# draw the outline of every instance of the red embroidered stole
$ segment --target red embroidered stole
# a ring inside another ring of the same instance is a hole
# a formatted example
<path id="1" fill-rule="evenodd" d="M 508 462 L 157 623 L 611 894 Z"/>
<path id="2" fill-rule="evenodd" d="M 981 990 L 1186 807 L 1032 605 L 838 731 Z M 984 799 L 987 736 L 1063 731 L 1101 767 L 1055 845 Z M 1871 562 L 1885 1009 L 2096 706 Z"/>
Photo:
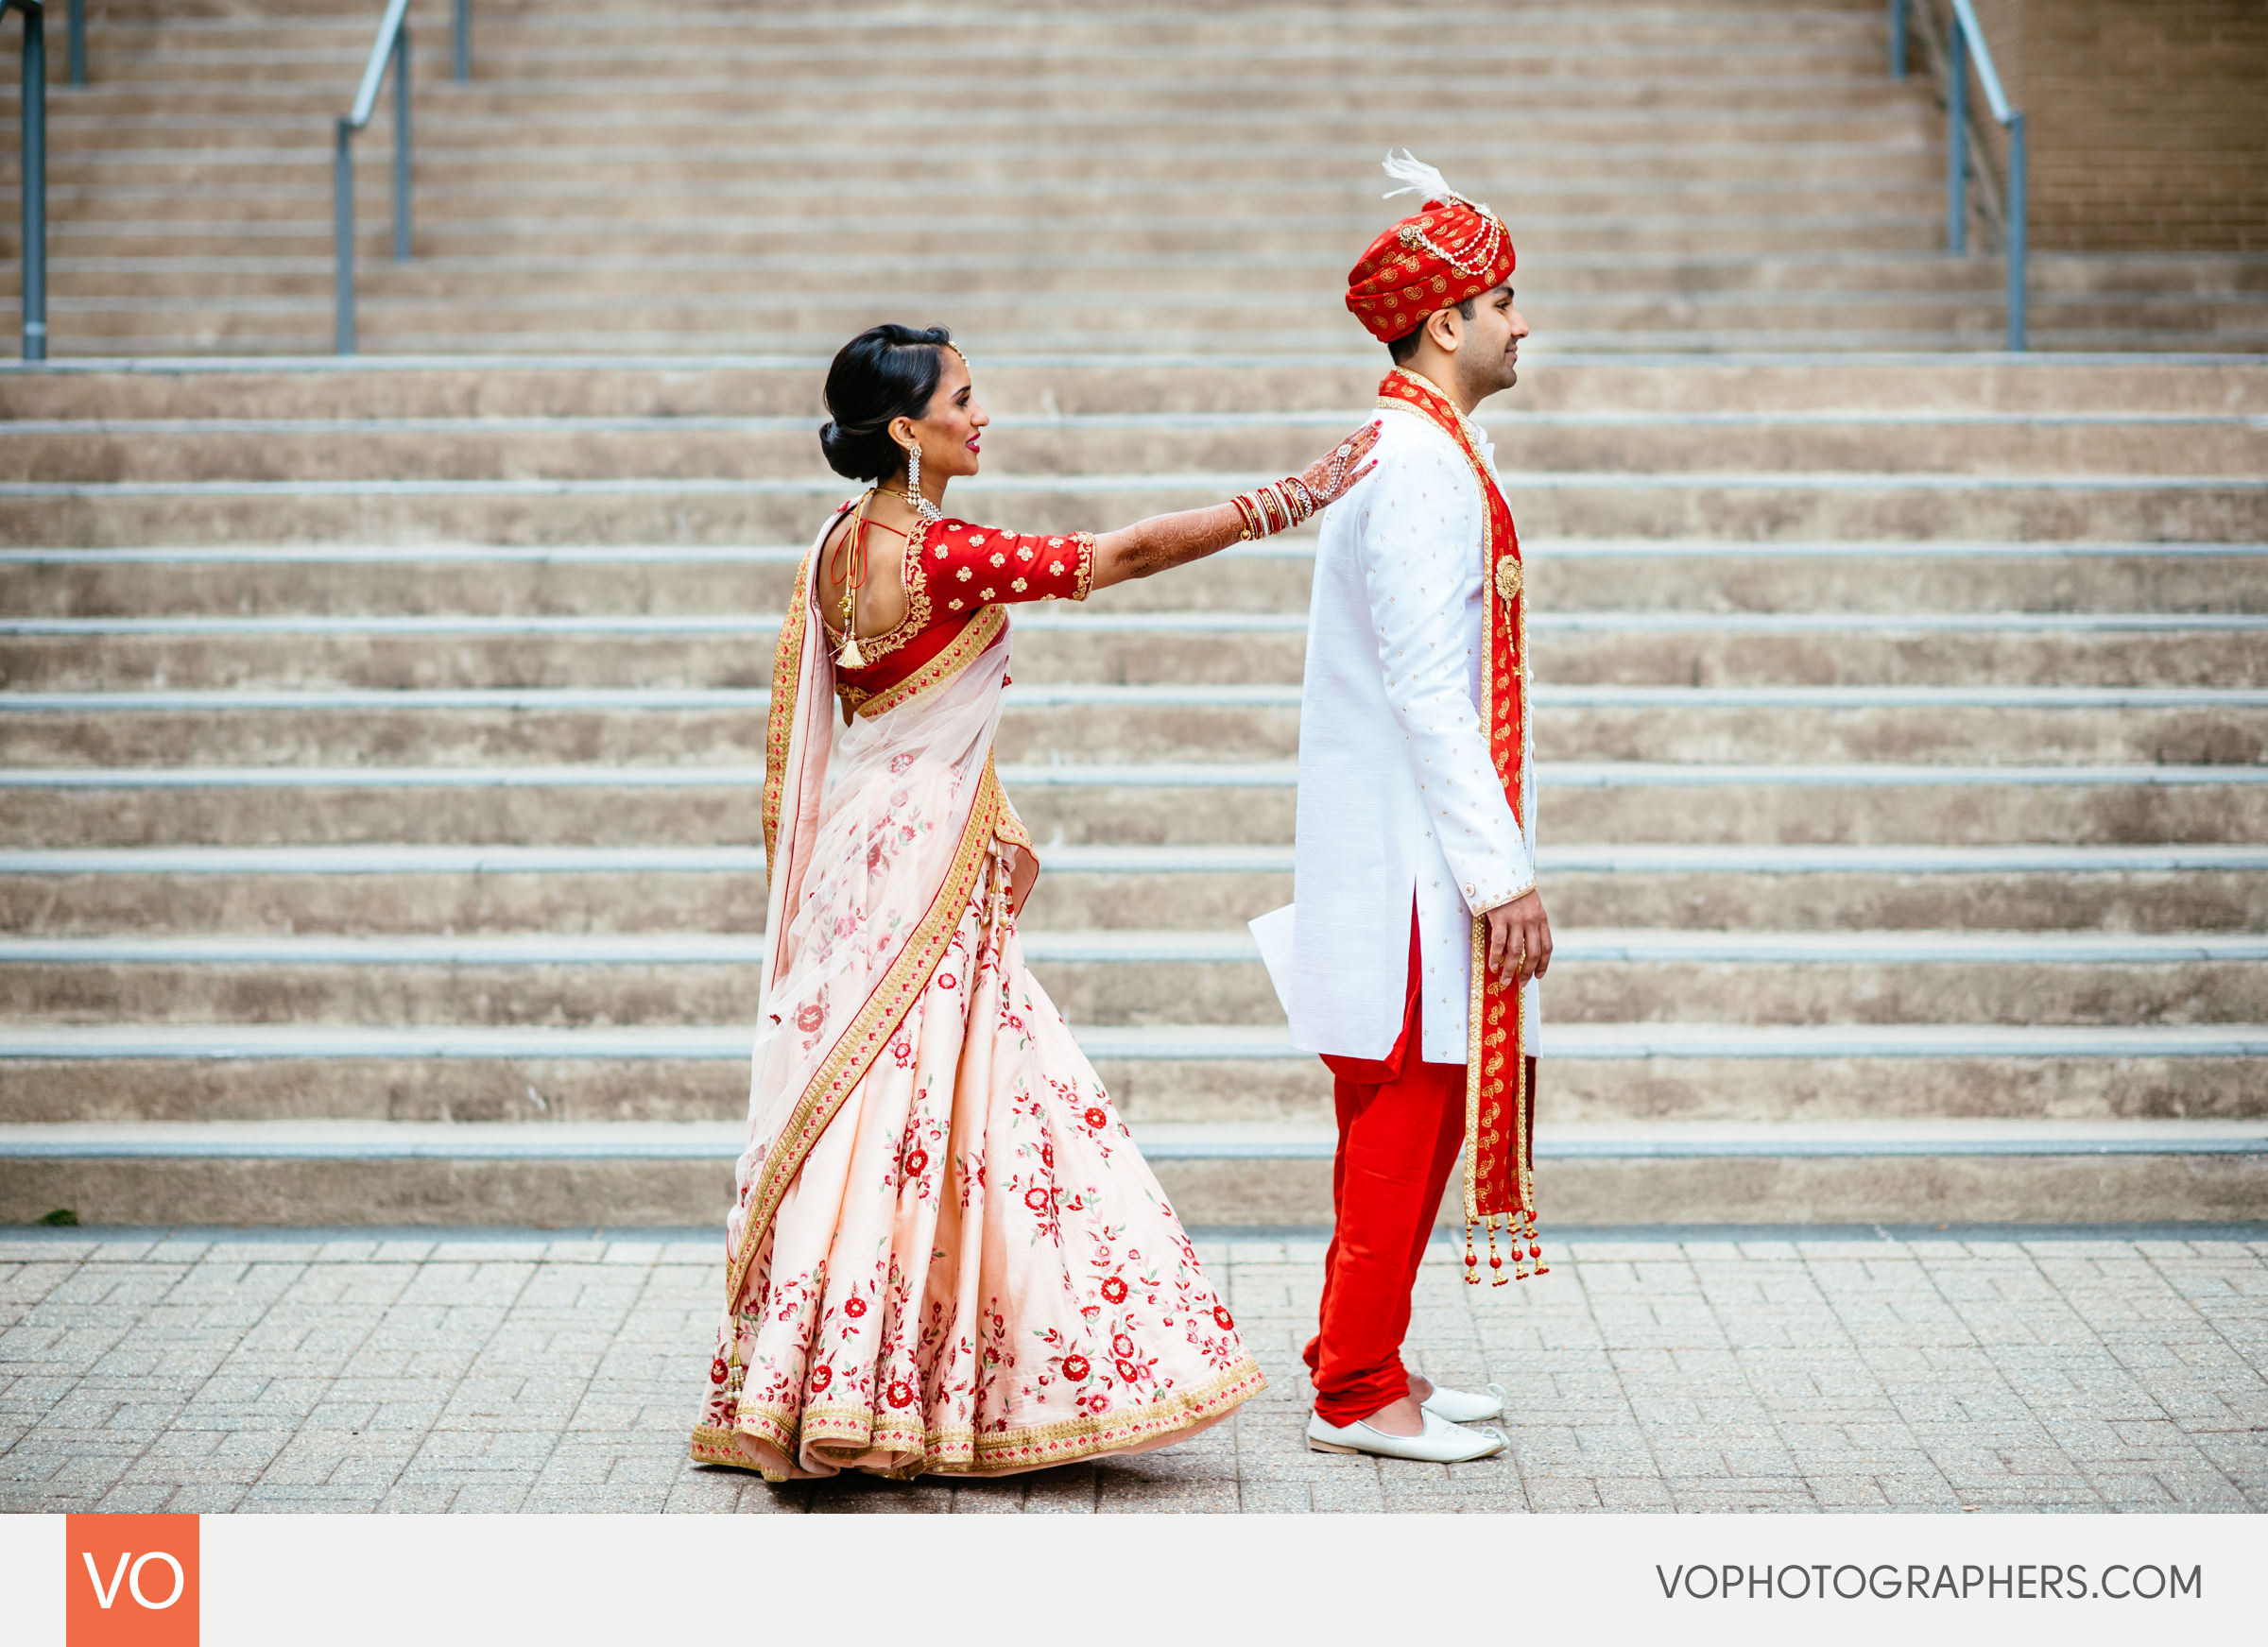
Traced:
<path id="1" fill-rule="evenodd" d="M 1544 1273 L 1535 1225 L 1532 1144 L 1535 1050 L 1524 1014 L 1521 990 L 1486 969 L 1486 922 L 1477 916 L 1472 922 L 1465 1160 L 1468 1280 L 1478 1283 L 1480 1268 L 1473 1230 L 1486 1227 L 1492 1279 L 1500 1285 L 1507 1278 L 1496 1241 L 1500 1223 L 1509 1235 L 1512 1277 Z M 1494 769 L 1517 820 L 1521 818 L 1523 763 L 1529 711 L 1523 570 L 1516 527 L 1507 503 L 1467 420 L 1457 406 L 1430 381 L 1398 368 L 1382 383 L 1378 405 L 1416 412 L 1451 437 L 1470 465 L 1484 500 L 1484 671 L 1480 714 Z"/>

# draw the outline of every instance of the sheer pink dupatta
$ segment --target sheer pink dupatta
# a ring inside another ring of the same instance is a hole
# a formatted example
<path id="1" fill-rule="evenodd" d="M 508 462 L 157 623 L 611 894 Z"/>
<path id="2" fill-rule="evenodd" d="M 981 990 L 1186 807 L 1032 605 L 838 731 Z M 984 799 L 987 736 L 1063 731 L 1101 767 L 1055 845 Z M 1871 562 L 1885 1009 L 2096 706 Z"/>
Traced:
<path id="1" fill-rule="evenodd" d="M 760 1022 L 752 1055 L 748 1141 L 736 1167 L 736 1202 L 728 1219 L 728 1311 L 736 1311 L 782 1199 L 812 1147 L 933 978 L 992 851 L 1029 846 L 991 767 L 1008 655 L 1007 622 L 998 608 L 983 609 L 950 645 L 905 681 L 864 703 L 849 728 L 837 728 L 834 667 L 815 606 L 814 576 L 832 517 L 802 565 L 776 654 L 766 750 L 767 947 Z M 1016 853 L 1016 901 L 1038 870 L 1026 849 Z"/>

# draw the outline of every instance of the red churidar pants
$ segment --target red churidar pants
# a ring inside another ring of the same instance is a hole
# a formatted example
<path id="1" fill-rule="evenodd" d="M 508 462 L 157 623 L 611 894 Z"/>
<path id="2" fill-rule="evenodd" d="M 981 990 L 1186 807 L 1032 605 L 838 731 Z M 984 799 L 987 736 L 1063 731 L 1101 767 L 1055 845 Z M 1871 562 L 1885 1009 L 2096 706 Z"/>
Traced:
<path id="1" fill-rule="evenodd" d="M 1465 1115 L 1467 1067 L 1421 1061 L 1421 962 L 1416 916 L 1413 910 L 1407 996 L 1401 1036 L 1383 1060 L 1323 1057 L 1333 1075 L 1338 1141 L 1333 1169 L 1334 1231 L 1327 1254 L 1319 1329 L 1304 1351 L 1315 1393 L 1314 1410 L 1326 1422 L 1341 1426 L 1366 1418 L 1408 1393 L 1408 1376 L 1399 1353 L 1411 1318 L 1413 1288 L 1449 1176 L 1461 1154 Z"/>

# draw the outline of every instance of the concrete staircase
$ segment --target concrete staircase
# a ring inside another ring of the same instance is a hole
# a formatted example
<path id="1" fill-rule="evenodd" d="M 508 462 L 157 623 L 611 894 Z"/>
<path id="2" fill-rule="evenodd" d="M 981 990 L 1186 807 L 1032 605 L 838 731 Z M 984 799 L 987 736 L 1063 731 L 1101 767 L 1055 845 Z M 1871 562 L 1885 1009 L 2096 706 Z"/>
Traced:
<path id="1" fill-rule="evenodd" d="M 374 7 L 94 3 L 95 87 L 57 99 L 57 352 L 223 355 L 0 369 L 0 1220 L 703 1224 L 722 1210 L 744 1107 L 764 883 L 757 810 L 771 637 L 802 541 L 841 494 L 813 438 L 825 351 L 874 317 L 944 319 L 970 342 L 996 434 L 956 509 L 1026 528 L 1109 525 L 1285 472 L 1365 415 L 1384 359 L 1338 310 L 1336 279 L 1379 225 L 1376 154 L 1403 141 L 1510 210 L 1536 339 L 1521 388 L 1486 409 L 1533 567 L 1545 889 L 1562 943 L 1548 992 L 1540 1177 L 1545 1222 L 2259 1218 L 2268 1195 L 2268 363 L 1944 355 L 1998 339 L 1997 273 L 1935 252 L 1936 120 L 1922 91 L 1881 79 L 1875 5 L 1108 13 L 670 11 L 559 15 L 481 3 L 474 86 L 445 84 L 440 8 L 419 7 L 420 258 L 383 264 L 385 131 L 366 136 L 364 344 L 429 357 L 287 358 L 328 343 L 326 123 L 344 105 Z M 1028 949 L 1193 1223 L 1314 1224 L 1328 1217 L 1329 1095 L 1315 1062 L 1294 1056 L 1242 922 L 1286 899 L 1309 536 L 1019 620 L 1003 770 L 1048 865 L 1026 919 Z M 2135 349 L 2252 346 L 2242 265 L 2043 271 L 2041 340 Z M 854 141 L 813 134 L 868 72 L 872 128 Z M 2102 300 L 2145 280 L 2209 301 Z M 1427 77 L 1450 32 L 1461 69 Z"/>
<path id="2" fill-rule="evenodd" d="M 813 367 L 372 364 L 0 375 L 0 1215 L 127 1219 L 698 1222 L 718 1206 L 743 1106 L 764 878 L 756 817 L 770 637 L 804 529 L 844 488 L 816 463 Z M 1546 890 L 1564 939 L 1547 998 L 1546 1214 L 1560 1219 L 2257 1217 L 2268 1167 L 2268 368 L 2097 363 L 1550 363 L 1489 415 L 1532 560 Z M 1308 542 L 1297 538 L 1018 622 L 1018 662 L 1001 759 L 1048 865 L 1027 918 L 1032 955 L 1194 1219 L 1278 1225 L 1327 1216 L 1328 1094 L 1316 1065 L 1292 1055 L 1242 919 L 1285 900 Z M 1034 528 L 1104 523 L 1216 497 L 1246 474 L 1280 472 L 1362 413 L 1373 368 L 987 364 L 979 382 L 1000 415 L 984 475 L 955 506 Z"/>
<path id="3" fill-rule="evenodd" d="M 1521 248 L 1529 317 L 1561 351 L 1998 349 L 2003 333 L 1999 260 L 1945 255 L 1943 117 L 1925 80 L 1889 81 L 1880 0 L 1206 8 L 1127 12 L 1067 3 L 701 7 L 640 0 L 584 8 L 474 0 L 474 80 L 450 84 L 447 0 L 413 5 L 416 258 L 390 263 L 387 112 L 358 143 L 362 348 L 392 352 L 825 352 L 918 290 L 979 349 L 1349 352 L 1360 339 L 1338 307 L 1339 278 L 1379 221 L 1377 157 L 1404 143 L 1505 212 Z M 92 84 L 51 97 L 52 344 L 55 354 L 313 353 L 331 348 L 331 127 L 349 103 L 381 9 L 369 0 L 90 0 Z M 2258 350 L 2268 346 L 2268 258 L 2040 256 L 2033 261 L 2034 345 L 2041 349 Z M 12 142 L 0 156 L 0 244 L 15 225 Z M 0 325 L 14 330 L 14 268 L 0 288 Z"/>

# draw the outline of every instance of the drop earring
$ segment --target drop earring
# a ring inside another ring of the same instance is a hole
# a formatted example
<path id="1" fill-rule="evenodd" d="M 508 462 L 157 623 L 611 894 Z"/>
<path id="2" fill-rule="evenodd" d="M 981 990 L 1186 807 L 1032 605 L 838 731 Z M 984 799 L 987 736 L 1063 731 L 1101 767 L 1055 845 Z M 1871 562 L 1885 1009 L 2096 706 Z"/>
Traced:
<path id="1" fill-rule="evenodd" d="M 920 519 L 928 523 L 936 523 L 943 518 L 940 510 L 920 492 L 920 451 L 918 443 L 907 448 L 907 480 L 905 489 L 901 495 Z"/>

